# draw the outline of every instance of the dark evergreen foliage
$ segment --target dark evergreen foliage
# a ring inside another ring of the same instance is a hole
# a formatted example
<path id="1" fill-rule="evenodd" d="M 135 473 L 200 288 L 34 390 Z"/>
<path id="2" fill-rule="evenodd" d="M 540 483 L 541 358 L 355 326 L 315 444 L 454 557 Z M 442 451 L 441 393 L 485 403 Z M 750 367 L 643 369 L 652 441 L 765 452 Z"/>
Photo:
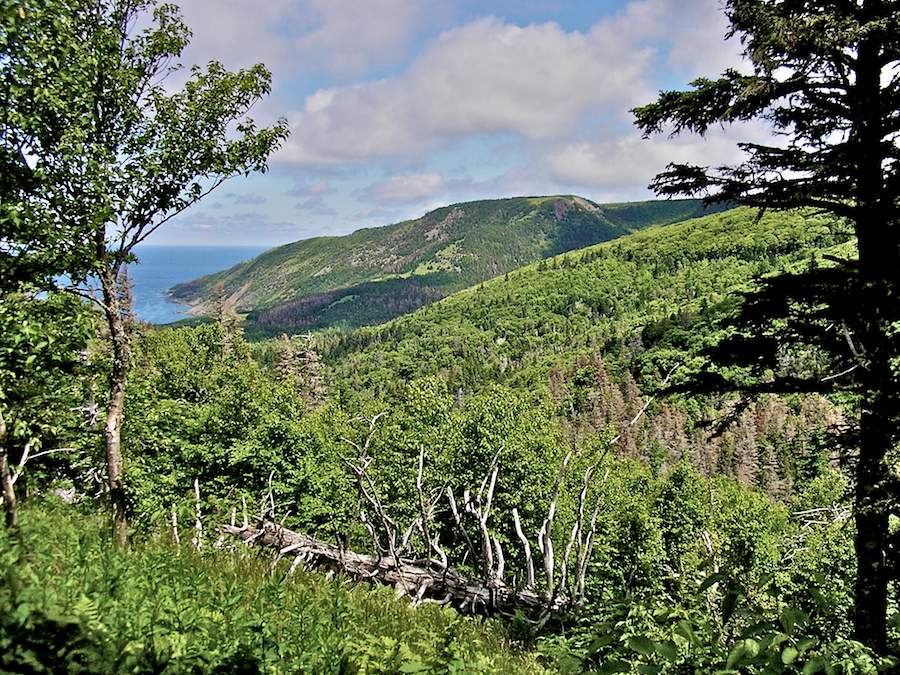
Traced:
<path id="1" fill-rule="evenodd" d="M 744 160 L 737 166 L 714 168 L 672 164 L 653 184 L 659 194 L 702 194 L 712 201 L 726 200 L 767 209 L 813 207 L 846 219 L 857 240 L 858 256 L 834 260 L 840 271 L 804 271 L 800 279 L 783 278 L 769 283 L 759 299 L 746 305 L 745 327 L 724 350 L 745 355 L 760 364 L 780 351 L 810 350 L 829 362 L 830 373 L 817 368 L 778 379 L 784 390 L 840 385 L 858 396 L 858 454 L 856 466 L 857 636 L 878 649 L 886 649 L 889 595 L 894 578 L 888 518 L 899 514 L 895 449 L 900 436 L 900 387 L 896 365 L 900 356 L 900 290 L 896 276 L 900 265 L 900 72 L 900 3 L 883 0 L 838 1 L 823 4 L 803 1 L 728 0 L 724 8 L 731 22 L 730 35 L 740 37 L 752 74 L 729 70 L 716 80 L 698 79 L 689 92 L 664 92 L 657 102 L 635 110 L 638 124 L 647 134 L 663 131 L 704 133 L 711 125 L 758 119 L 768 123 L 780 142 L 769 145 L 743 143 Z M 760 330 L 760 320 L 785 331 Z"/>

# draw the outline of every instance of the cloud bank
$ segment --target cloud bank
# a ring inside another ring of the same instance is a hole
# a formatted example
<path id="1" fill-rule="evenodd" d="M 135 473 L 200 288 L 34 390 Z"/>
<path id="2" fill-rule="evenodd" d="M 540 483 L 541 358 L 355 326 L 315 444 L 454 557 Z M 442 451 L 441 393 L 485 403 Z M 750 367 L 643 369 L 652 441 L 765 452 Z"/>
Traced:
<path id="1" fill-rule="evenodd" d="M 577 193 L 601 201 L 650 198 L 645 185 L 672 160 L 717 164 L 736 161 L 735 139 L 759 139 L 766 131 L 756 128 L 723 130 L 703 139 L 694 137 L 641 139 L 629 110 L 655 100 L 659 89 L 684 88 L 691 79 L 740 65 L 740 44 L 723 40 L 728 25 L 717 0 L 639 0 L 625 4 L 619 0 L 604 12 L 602 0 L 535 3 L 530 20 L 505 18 L 511 5 L 504 0 L 485 0 L 479 6 L 459 0 L 437 3 L 417 0 L 182 0 L 182 8 L 196 38 L 187 57 L 215 57 L 234 69 L 263 60 L 274 71 L 274 95 L 255 111 L 262 120 L 288 116 L 293 134 L 271 162 L 282 181 L 268 193 L 256 180 L 235 205 L 252 205 L 279 227 L 297 220 L 296 229 L 330 234 L 410 216 L 438 203 L 528 194 Z M 577 17 L 594 17 L 574 31 Z M 227 229 L 237 227 L 233 213 Z M 555 10 L 541 15 L 541 5 Z"/>

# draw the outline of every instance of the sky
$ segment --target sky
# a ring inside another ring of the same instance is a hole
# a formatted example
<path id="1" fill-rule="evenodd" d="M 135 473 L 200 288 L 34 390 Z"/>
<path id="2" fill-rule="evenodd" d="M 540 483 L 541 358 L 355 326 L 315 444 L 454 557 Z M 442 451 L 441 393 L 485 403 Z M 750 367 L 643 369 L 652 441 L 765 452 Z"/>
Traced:
<path id="1" fill-rule="evenodd" d="M 698 76 L 714 77 L 729 67 L 742 67 L 738 39 L 724 40 L 728 25 L 717 0 L 244 0 L 182 0 L 178 3 L 194 37 L 180 60 L 186 65 L 217 60 L 233 71 L 262 61 L 273 74 L 273 92 L 250 111 L 257 124 L 270 124 L 282 116 L 289 121 L 291 136 L 270 159 L 268 173 L 233 179 L 155 233 L 147 243 L 181 245 L 278 245 L 316 236 L 336 236 L 418 217 L 440 206 L 479 199 L 564 194 L 580 195 L 601 204 L 654 198 L 646 185 L 672 161 L 718 166 L 737 161 L 736 140 L 760 140 L 766 130 L 752 126 L 712 131 L 704 137 L 659 135 L 643 140 L 629 110 L 654 101 L 661 90 L 683 89 Z"/>

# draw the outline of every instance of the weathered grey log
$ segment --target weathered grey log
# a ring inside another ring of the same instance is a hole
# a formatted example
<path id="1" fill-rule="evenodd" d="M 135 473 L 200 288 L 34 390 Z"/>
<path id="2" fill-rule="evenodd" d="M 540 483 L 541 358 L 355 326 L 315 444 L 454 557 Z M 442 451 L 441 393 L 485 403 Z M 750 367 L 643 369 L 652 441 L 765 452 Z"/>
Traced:
<path id="1" fill-rule="evenodd" d="M 249 526 L 224 525 L 222 530 L 239 538 L 249 545 L 260 545 L 276 550 L 279 556 L 290 555 L 300 557 L 312 566 L 339 570 L 352 577 L 394 586 L 400 594 L 408 595 L 416 603 L 427 602 L 452 603 L 454 607 L 466 613 L 511 615 L 518 609 L 533 616 L 562 611 L 565 606 L 564 600 L 557 600 L 549 607 L 544 599 L 532 589 L 515 590 L 496 580 L 466 579 L 451 567 L 444 568 L 436 561 L 429 567 L 423 567 L 410 560 L 400 559 L 398 564 L 389 556 L 380 557 L 344 550 L 333 544 L 266 522 L 261 529 Z"/>
<path id="2" fill-rule="evenodd" d="M 464 490 L 464 511 L 478 522 L 481 545 L 479 552 L 465 527 L 451 487 L 446 485 L 426 501 L 423 489 L 424 447 L 420 447 L 416 484 L 419 514 L 396 545 L 401 528 L 388 512 L 367 469 L 373 461 L 369 451 L 378 419 L 387 413 L 380 413 L 367 420 L 370 430 L 362 446 L 348 439 L 341 439 L 356 450 L 356 458 L 339 456 L 355 475 L 360 494 L 378 518 L 372 521 L 360 508 L 359 518 L 370 535 L 374 551 L 382 551 L 376 529 L 379 522 L 388 543 L 387 555 L 360 554 L 285 528 L 267 519 L 260 529 L 247 524 L 245 503 L 243 527 L 227 524 L 221 530 L 240 538 L 248 545 L 258 544 L 277 550 L 276 561 L 288 554 L 296 557 L 291 570 L 302 560 L 314 567 L 326 567 L 330 572 L 340 571 L 352 577 L 395 586 L 399 595 L 406 595 L 416 604 L 425 602 L 450 603 L 463 612 L 512 616 L 517 609 L 540 624 L 554 614 L 583 607 L 585 600 L 585 580 L 592 554 L 603 485 L 595 503 L 589 529 L 585 530 L 585 509 L 589 486 L 599 463 L 586 470 L 578 505 L 578 511 L 557 578 L 557 568 L 551 535 L 564 474 L 573 452 L 567 453 L 558 472 L 547 515 L 538 534 L 537 546 L 543 557 L 545 591 L 539 595 L 535 590 L 535 567 L 532 549 L 515 508 L 511 511 L 516 533 L 524 549 L 527 578 L 525 589 L 512 589 L 502 581 L 505 560 L 500 541 L 490 534 L 487 523 L 499 469 L 498 460 L 503 447 L 496 454 L 474 499 L 469 490 Z M 481 568 L 482 578 L 466 579 L 448 564 L 448 557 L 430 531 L 430 522 L 440 494 L 445 490 L 455 522 L 465 540 L 471 560 Z M 420 533 L 425 549 L 425 561 L 416 561 L 403 558 L 415 530 Z M 651 396 L 635 417 L 607 446 L 612 447 L 629 427 L 635 426 L 655 398 Z M 273 518 L 275 509 L 269 475 L 269 511 L 262 518 Z M 568 576 L 573 549 L 575 554 L 573 583 L 569 589 Z M 679 366 L 668 373 L 662 384 L 663 389 Z"/>

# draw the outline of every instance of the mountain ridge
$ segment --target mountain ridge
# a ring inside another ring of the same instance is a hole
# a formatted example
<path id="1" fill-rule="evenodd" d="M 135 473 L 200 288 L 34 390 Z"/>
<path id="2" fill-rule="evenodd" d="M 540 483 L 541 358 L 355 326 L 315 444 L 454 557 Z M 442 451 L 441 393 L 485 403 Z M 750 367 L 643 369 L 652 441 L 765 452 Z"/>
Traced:
<path id="1" fill-rule="evenodd" d="M 705 212 L 700 200 L 653 201 L 603 205 L 572 195 L 473 201 L 441 207 L 419 218 L 376 228 L 363 228 L 343 237 L 318 237 L 280 246 L 235 267 L 173 287 L 169 292 L 171 299 L 191 306 L 194 314 L 211 313 L 217 301 L 247 314 L 247 327 L 251 334 L 271 335 L 286 331 L 346 329 L 385 322 L 447 295 L 535 262 L 615 238 L 649 227 L 687 220 Z M 221 284 L 223 298 L 217 298 L 216 285 Z"/>

